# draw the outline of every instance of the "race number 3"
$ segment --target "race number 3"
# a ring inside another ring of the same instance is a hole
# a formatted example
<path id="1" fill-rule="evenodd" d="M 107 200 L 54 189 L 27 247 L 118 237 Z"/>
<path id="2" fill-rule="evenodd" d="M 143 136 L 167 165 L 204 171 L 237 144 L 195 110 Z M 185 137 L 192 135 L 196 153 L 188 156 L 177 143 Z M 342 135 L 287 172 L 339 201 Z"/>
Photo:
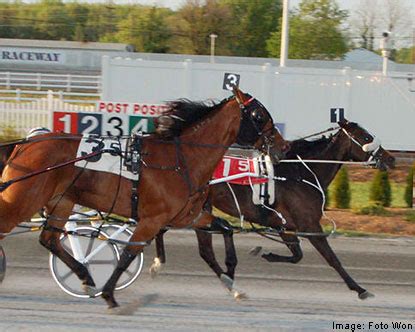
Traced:
<path id="1" fill-rule="evenodd" d="M 239 85 L 240 79 L 240 75 L 238 74 L 230 73 L 226 73 L 224 74 L 223 89 L 226 90 L 232 90 L 234 86 L 238 87 Z"/>
<path id="2" fill-rule="evenodd" d="M 332 123 L 336 123 L 342 120 L 344 120 L 344 108 L 331 108 L 330 111 L 330 122 Z"/>

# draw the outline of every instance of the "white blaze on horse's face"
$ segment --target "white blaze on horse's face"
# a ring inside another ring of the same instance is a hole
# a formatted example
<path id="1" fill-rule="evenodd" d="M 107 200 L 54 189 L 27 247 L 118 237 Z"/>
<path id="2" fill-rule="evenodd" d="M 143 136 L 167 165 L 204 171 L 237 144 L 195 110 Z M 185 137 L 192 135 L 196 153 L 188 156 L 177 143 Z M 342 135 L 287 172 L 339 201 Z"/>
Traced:
<path id="1" fill-rule="evenodd" d="M 380 139 L 379 139 L 376 137 L 374 137 L 371 143 L 364 144 L 362 147 L 362 150 L 365 152 L 369 153 L 375 151 L 379 148 L 381 144 Z"/>

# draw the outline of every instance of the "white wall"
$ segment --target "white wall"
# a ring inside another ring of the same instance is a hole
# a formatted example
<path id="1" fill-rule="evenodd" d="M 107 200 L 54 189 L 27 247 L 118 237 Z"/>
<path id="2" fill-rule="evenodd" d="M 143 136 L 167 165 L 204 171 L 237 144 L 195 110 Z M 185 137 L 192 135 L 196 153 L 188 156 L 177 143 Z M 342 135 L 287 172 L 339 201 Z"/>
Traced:
<path id="1" fill-rule="evenodd" d="M 359 123 L 381 139 L 384 147 L 393 150 L 415 151 L 415 91 L 415 83 L 408 80 L 406 74 L 392 72 L 387 78 L 377 72 L 359 71 L 348 69 L 294 68 L 279 68 L 269 64 L 255 65 L 195 63 L 191 61 L 177 62 L 137 60 L 103 57 L 102 77 L 103 83 L 103 101 L 159 103 L 180 98 L 188 98 L 194 100 L 201 100 L 212 98 L 219 100 L 230 95 L 230 91 L 222 90 L 225 73 L 240 74 L 240 89 L 251 94 L 263 103 L 273 115 L 275 122 L 284 123 L 286 139 L 292 139 L 328 128 L 333 125 L 330 121 L 330 109 L 343 107 L 346 118 Z"/>

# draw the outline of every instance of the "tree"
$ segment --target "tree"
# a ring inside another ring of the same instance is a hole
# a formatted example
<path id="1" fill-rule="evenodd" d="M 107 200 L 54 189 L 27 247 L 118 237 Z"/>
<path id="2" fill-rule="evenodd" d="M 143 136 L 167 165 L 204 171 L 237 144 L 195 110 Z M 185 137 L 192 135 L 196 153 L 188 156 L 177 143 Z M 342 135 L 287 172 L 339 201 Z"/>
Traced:
<path id="1" fill-rule="evenodd" d="M 41 0 L 38 5 L 39 6 L 36 11 L 37 29 L 40 35 L 40 39 L 65 40 L 70 40 L 72 35 L 72 27 L 67 15 L 65 5 L 61 0 Z"/>
<path id="2" fill-rule="evenodd" d="M 14 33 L 13 28 L 13 19 L 16 15 L 16 7 L 12 6 L 7 3 L 0 3 L 0 36 L 2 36 L 2 38 L 12 38 Z"/>
<path id="3" fill-rule="evenodd" d="M 413 199 L 414 191 L 413 193 L 414 187 L 414 175 L 415 163 L 409 170 L 408 175 L 406 179 L 406 183 L 404 197 L 405 203 L 406 203 L 408 207 L 413 207 Z"/>
<path id="4" fill-rule="evenodd" d="M 399 0 L 384 0 L 384 3 L 382 15 L 382 22 L 383 20 L 382 28 L 384 32 L 386 30 L 392 32 L 392 40 L 391 51 L 389 57 L 390 59 L 395 60 L 396 58 L 396 41 L 400 39 L 400 35 L 404 29 L 412 24 L 412 19 L 409 14 L 412 10 L 407 6 L 405 5 L 403 1 Z"/>
<path id="5" fill-rule="evenodd" d="M 391 203 L 391 188 L 389 180 L 387 171 L 379 171 L 375 175 L 370 188 L 370 200 L 375 203 L 377 203 L 384 207 L 389 207 Z"/>
<path id="6" fill-rule="evenodd" d="M 339 9 L 338 5 L 335 0 L 304 0 L 299 4 L 299 9 L 290 15 L 290 24 L 289 37 L 290 41 L 289 50 L 289 57 L 296 59 L 335 59 L 342 58 L 348 49 L 346 40 L 341 31 L 341 26 L 347 16 L 347 12 Z M 267 49 L 271 57 L 279 57 L 280 47 L 280 30 L 273 33 L 267 44 Z"/>
<path id="7" fill-rule="evenodd" d="M 187 0 L 184 6 L 181 7 L 175 16 L 170 22 L 171 26 L 171 30 L 175 32 L 175 36 L 171 41 L 171 49 L 176 53 L 184 53 L 204 55 L 210 54 L 210 40 L 209 35 L 213 33 L 218 36 L 215 53 L 219 55 L 224 55 L 229 54 L 228 42 L 229 40 L 229 30 L 232 26 L 234 21 L 228 6 L 225 5 L 216 0 L 206 0 L 206 2 L 199 0 Z"/>
<path id="8" fill-rule="evenodd" d="M 36 4 L 26 4 L 19 2 L 7 4 L 2 4 L 2 9 L 0 13 L 0 23 L 2 27 L 0 29 L 1 35 L 7 38 L 28 39 L 34 39 L 38 37 L 38 33 L 36 27 L 38 23 L 36 16 L 36 10 L 39 6 Z"/>
<path id="9" fill-rule="evenodd" d="M 411 48 L 403 48 L 396 50 L 396 52 L 395 61 L 399 63 L 408 64 L 415 64 L 415 46 Z"/>
<path id="10" fill-rule="evenodd" d="M 223 2 L 228 5 L 232 13 L 232 17 L 238 19 L 238 24 L 233 26 L 230 31 L 235 35 L 229 39 L 233 53 L 239 56 L 258 57 L 268 57 L 267 45 L 267 41 L 271 36 L 272 32 L 280 31 L 279 20 L 282 14 L 282 9 L 281 0 L 252 0 L 248 1 L 238 0 L 224 0 Z M 230 23 L 235 22 L 234 18 Z"/>
<path id="11" fill-rule="evenodd" d="M 360 0 L 351 21 L 351 29 L 359 36 L 360 46 L 371 50 L 378 49 L 380 40 L 383 32 L 387 31 L 391 32 L 390 43 L 389 47 L 391 48 L 389 58 L 393 60 L 397 60 L 397 49 L 404 47 L 408 47 L 411 39 L 412 31 L 412 24 L 411 9 L 408 5 L 409 0 Z"/>
<path id="12" fill-rule="evenodd" d="M 335 178 L 333 184 L 334 188 L 333 189 L 333 193 L 332 197 L 333 201 L 335 207 L 345 209 L 350 208 L 351 195 L 349 183 L 348 173 L 346 167 L 341 167 L 341 168 Z"/>
<path id="13" fill-rule="evenodd" d="M 143 38 L 143 48 L 144 52 L 165 53 L 169 51 L 168 41 L 171 36 L 170 30 L 166 24 L 165 19 L 168 14 L 161 9 L 155 8 L 157 7 L 152 7 L 149 12 L 144 18 L 140 26 L 142 30 Z"/>
<path id="14" fill-rule="evenodd" d="M 378 7 L 379 4 L 377 0 L 363 0 L 358 3 L 358 6 L 355 11 L 353 21 L 353 26 L 359 36 L 360 40 L 360 47 L 373 51 L 374 49 L 374 43 L 379 16 Z"/>
<path id="15" fill-rule="evenodd" d="M 86 31 L 86 27 L 89 14 L 89 8 L 84 4 L 75 2 L 66 4 L 66 10 L 68 18 L 70 22 L 72 31 L 71 35 L 71 39 L 75 41 L 81 41 L 79 42 L 87 41 Z"/>

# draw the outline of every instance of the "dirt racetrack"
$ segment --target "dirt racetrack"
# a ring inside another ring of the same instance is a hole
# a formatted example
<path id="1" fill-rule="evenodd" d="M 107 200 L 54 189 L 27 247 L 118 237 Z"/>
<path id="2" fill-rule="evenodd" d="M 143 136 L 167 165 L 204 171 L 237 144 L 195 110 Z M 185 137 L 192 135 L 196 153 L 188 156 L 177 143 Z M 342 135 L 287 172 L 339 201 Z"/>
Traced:
<path id="1" fill-rule="evenodd" d="M 195 235 L 190 231 L 177 231 L 166 233 L 167 265 L 158 278 L 152 280 L 147 272 L 154 252 L 154 244 L 145 251 L 145 271 L 133 285 L 117 294 L 117 299 L 125 307 L 129 304 L 135 309 L 125 316 L 109 315 L 102 299 L 77 299 L 63 293 L 54 282 L 48 270 L 46 251 L 37 243 L 37 234 L 19 235 L 2 241 L 8 260 L 8 269 L 6 277 L 0 287 L 0 331 L 207 331 L 338 331 L 333 324 L 362 324 L 362 331 L 376 331 L 375 326 L 388 325 L 387 331 L 392 331 L 392 323 L 398 322 L 415 325 L 415 240 L 410 238 L 390 239 L 347 238 L 341 237 L 332 238 L 330 242 L 348 271 L 357 282 L 377 296 L 362 302 L 353 291 L 349 291 L 338 275 L 327 265 L 306 240 L 303 241 L 304 259 L 298 264 L 270 264 L 259 258 L 250 256 L 247 252 L 254 246 L 260 245 L 275 252 L 285 253 L 286 249 L 282 246 L 253 235 L 237 235 L 236 240 L 239 262 L 237 273 L 238 287 L 248 294 L 248 299 L 237 302 L 229 295 L 198 255 Z M 217 235 L 215 241 L 218 257 L 222 262 L 222 239 Z"/>

